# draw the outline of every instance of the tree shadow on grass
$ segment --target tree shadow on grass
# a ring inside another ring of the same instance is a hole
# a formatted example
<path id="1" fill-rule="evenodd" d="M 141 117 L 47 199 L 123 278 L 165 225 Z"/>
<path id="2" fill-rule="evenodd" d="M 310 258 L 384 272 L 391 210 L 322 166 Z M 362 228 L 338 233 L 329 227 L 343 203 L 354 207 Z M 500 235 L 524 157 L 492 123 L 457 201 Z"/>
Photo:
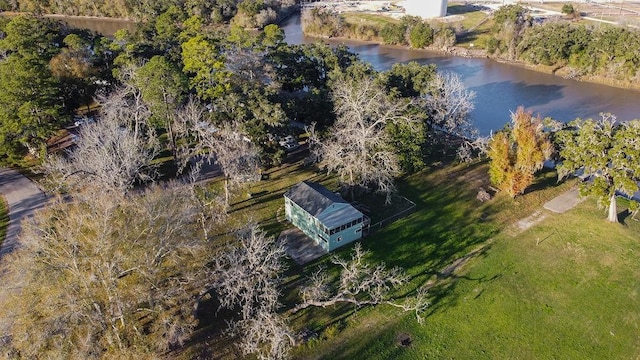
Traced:
<path id="1" fill-rule="evenodd" d="M 9 209 L 7 203 L 1 195 L 0 196 L 0 246 L 2 245 L 5 239 L 6 234 L 8 227 L 10 219 L 9 218 Z"/>
<path id="2" fill-rule="evenodd" d="M 526 194 L 541 190 L 555 187 L 559 186 L 563 183 L 558 180 L 557 172 L 553 169 L 543 168 L 536 176 L 536 181 L 525 190 L 525 194 Z"/>
<path id="3" fill-rule="evenodd" d="M 198 324 L 193 334 L 181 347 L 166 354 L 170 358 L 213 359 L 227 359 L 233 357 L 238 351 L 234 344 L 238 340 L 231 337 L 227 334 L 229 327 L 229 321 L 237 321 L 241 319 L 240 310 L 236 309 L 230 310 L 222 307 L 215 291 L 212 290 L 204 295 L 194 310 Z"/>
<path id="4" fill-rule="evenodd" d="M 410 274 L 425 273 L 434 273 L 463 256 L 475 246 L 483 243 L 496 233 L 494 228 L 481 221 L 482 212 L 478 209 L 480 204 L 475 198 L 477 190 L 461 180 L 466 174 L 476 170 L 478 165 L 474 165 L 457 172 L 448 173 L 446 178 L 432 180 L 420 179 L 420 175 L 400 184 L 400 192 L 416 204 L 416 211 L 409 216 L 380 231 L 364 241 L 364 245 L 372 252 L 372 261 L 383 261 L 392 266 L 400 266 Z"/>
<path id="5" fill-rule="evenodd" d="M 478 8 L 472 5 L 461 4 L 459 5 L 451 5 L 447 7 L 447 11 L 448 15 L 456 15 L 468 13 L 478 11 Z"/>

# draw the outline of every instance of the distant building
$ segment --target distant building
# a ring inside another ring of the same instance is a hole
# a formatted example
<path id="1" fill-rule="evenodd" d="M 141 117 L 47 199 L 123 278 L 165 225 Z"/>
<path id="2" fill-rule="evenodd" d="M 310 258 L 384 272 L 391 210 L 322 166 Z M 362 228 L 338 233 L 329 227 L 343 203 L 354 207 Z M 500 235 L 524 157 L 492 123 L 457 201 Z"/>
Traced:
<path id="1" fill-rule="evenodd" d="M 399 2 L 398 5 L 404 7 L 406 15 L 417 16 L 424 18 L 431 18 L 442 17 L 446 16 L 447 12 L 448 0 L 404 0 L 406 1 Z"/>
<path id="2" fill-rule="evenodd" d="M 305 181 L 296 185 L 284 194 L 285 202 L 285 215 L 288 220 L 328 252 L 359 239 L 363 237 L 363 232 L 369 224 L 369 219 L 345 200 L 317 183 Z"/>

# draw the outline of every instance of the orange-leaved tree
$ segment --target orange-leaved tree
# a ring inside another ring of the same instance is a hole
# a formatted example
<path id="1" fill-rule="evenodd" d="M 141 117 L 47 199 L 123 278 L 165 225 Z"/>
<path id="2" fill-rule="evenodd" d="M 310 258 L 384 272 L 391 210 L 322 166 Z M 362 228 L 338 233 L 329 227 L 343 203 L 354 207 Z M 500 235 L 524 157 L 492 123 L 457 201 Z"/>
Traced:
<path id="1" fill-rule="evenodd" d="M 525 189 L 533 183 L 535 173 L 542 168 L 544 161 L 552 154 L 553 147 L 545 130 L 540 117 L 533 117 L 531 112 L 527 112 L 520 106 L 516 112 L 512 114 L 511 125 L 504 130 L 497 133 L 490 139 L 488 155 L 491 160 L 489 171 L 491 182 L 502 191 L 506 191 L 511 197 L 524 193 Z"/>

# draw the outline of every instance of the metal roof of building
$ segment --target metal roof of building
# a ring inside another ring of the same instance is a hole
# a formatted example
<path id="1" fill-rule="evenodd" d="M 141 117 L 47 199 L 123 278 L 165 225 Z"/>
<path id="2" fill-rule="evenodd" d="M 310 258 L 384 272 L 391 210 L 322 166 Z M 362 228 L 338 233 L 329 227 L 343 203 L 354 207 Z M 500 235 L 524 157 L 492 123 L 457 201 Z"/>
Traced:
<path id="1" fill-rule="evenodd" d="M 344 224 L 346 222 L 363 216 L 364 215 L 339 196 L 330 191 L 318 183 L 307 181 L 303 181 L 290 189 L 284 195 L 303 209 L 308 213 L 315 217 L 328 228 L 330 228 Z"/>

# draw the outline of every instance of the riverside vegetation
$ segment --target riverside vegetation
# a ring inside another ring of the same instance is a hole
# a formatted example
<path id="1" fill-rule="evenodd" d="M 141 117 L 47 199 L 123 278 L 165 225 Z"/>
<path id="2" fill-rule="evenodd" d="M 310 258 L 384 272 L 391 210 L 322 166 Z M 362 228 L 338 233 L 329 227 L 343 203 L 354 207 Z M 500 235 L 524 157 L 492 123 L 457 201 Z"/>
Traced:
<path id="1" fill-rule="evenodd" d="M 542 22 L 536 22 L 525 8 L 519 5 L 509 5 L 501 7 L 490 15 L 483 14 L 480 10 L 462 5 L 450 5 L 449 13 L 462 15 L 464 20 L 447 23 L 435 21 L 425 21 L 419 18 L 406 16 L 398 20 L 381 15 L 363 14 L 333 14 L 328 10 L 316 8 L 304 11 L 302 17 L 302 28 L 306 35 L 322 37 L 340 37 L 378 41 L 384 44 L 409 46 L 418 49 L 429 49 L 448 52 L 453 51 L 455 46 L 465 47 L 461 54 L 489 56 L 499 60 L 520 62 L 569 78 L 599 82 L 615 86 L 638 88 L 640 57 L 637 50 L 640 46 L 640 31 L 628 27 L 597 24 L 574 23 L 575 17 L 552 19 Z"/>

